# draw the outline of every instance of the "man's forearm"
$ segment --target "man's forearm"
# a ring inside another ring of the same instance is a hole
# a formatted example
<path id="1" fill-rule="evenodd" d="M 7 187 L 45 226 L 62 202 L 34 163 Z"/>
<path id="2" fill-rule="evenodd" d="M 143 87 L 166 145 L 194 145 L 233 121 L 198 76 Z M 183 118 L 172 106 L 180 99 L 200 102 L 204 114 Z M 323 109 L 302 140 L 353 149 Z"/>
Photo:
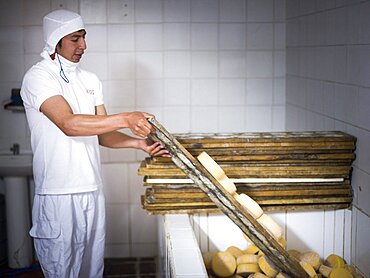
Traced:
<path id="1" fill-rule="evenodd" d="M 88 136 L 105 134 L 119 129 L 127 128 L 128 126 L 127 121 L 124 114 L 106 115 L 89 115 L 75 114 L 71 114 L 58 125 L 61 130 L 68 136 Z"/>
<path id="2" fill-rule="evenodd" d="M 133 148 L 140 149 L 140 140 L 143 140 L 141 139 L 135 138 L 120 132 L 116 131 L 112 131 L 112 132 L 105 133 L 98 136 L 99 140 L 99 144 L 105 147 L 114 148 Z"/>

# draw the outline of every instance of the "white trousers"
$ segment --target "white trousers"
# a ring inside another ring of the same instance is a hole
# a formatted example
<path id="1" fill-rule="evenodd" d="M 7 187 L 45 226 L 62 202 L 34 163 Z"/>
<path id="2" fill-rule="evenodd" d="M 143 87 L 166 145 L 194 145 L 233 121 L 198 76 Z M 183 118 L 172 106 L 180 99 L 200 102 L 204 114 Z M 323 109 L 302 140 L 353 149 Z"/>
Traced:
<path id="1" fill-rule="evenodd" d="M 102 277 L 104 268 L 105 225 L 105 203 L 104 196 L 101 190 L 86 193 L 59 195 L 35 195 L 32 213 L 32 219 L 33 225 L 30 231 L 30 235 L 34 238 L 34 244 L 37 256 L 45 277 L 53 277 L 64 278 L 80 277 L 84 278 L 95 277 Z"/>

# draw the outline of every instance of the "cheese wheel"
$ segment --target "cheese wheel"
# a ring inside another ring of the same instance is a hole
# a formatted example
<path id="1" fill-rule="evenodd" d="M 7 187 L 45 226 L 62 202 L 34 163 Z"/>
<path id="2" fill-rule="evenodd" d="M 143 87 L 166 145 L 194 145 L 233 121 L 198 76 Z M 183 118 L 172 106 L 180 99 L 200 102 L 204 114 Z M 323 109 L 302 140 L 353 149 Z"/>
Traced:
<path id="1" fill-rule="evenodd" d="M 357 272 L 354 266 L 345 264 L 344 267 L 346 269 L 352 274 L 353 274 L 353 275 L 357 273 Z"/>
<path id="2" fill-rule="evenodd" d="M 286 241 L 284 237 L 281 237 L 277 240 L 280 245 L 285 249 L 286 249 L 287 242 Z"/>
<path id="3" fill-rule="evenodd" d="M 262 216 L 263 212 L 262 208 L 259 206 L 257 202 L 247 195 L 243 193 L 236 196 L 235 197 L 235 198 L 251 215 L 256 219 L 260 218 Z"/>
<path id="4" fill-rule="evenodd" d="M 300 256 L 300 260 L 308 263 L 317 271 L 322 263 L 320 256 L 318 253 L 314 252 L 310 251 L 312 252 L 308 252 L 304 253 Z"/>
<path id="5" fill-rule="evenodd" d="M 325 277 L 329 277 L 329 275 L 332 270 L 332 268 L 322 264 L 319 268 L 318 272 L 319 270 L 319 274 L 320 273 Z"/>
<path id="6" fill-rule="evenodd" d="M 282 272 L 279 272 L 276 277 L 277 278 L 288 278 L 290 277 L 286 274 Z"/>
<path id="7" fill-rule="evenodd" d="M 283 234 L 283 230 L 271 217 L 264 213 L 257 220 L 275 239 L 279 239 Z"/>
<path id="8" fill-rule="evenodd" d="M 260 272 L 257 272 L 253 274 L 252 278 L 267 278 L 269 277 L 264 274 Z"/>
<path id="9" fill-rule="evenodd" d="M 237 268 L 236 273 L 239 274 L 244 275 L 242 276 L 249 274 L 255 273 L 261 270 L 260 269 L 258 265 L 259 264 L 247 263 L 243 263 L 245 264 L 241 264 L 237 265 Z"/>
<path id="10" fill-rule="evenodd" d="M 205 152 L 202 152 L 197 158 L 201 164 L 205 167 L 214 178 L 218 180 L 225 176 L 225 173 L 221 167 Z"/>
<path id="11" fill-rule="evenodd" d="M 253 245 L 248 246 L 244 251 L 243 249 L 243 253 L 248 254 L 254 254 L 258 253 L 259 249 L 257 246 L 252 244 Z"/>
<path id="12" fill-rule="evenodd" d="M 232 255 L 236 258 L 240 257 L 240 256 L 244 255 L 243 251 L 239 248 L 235 246 L 231 246 L 229 247 L 224 251 L 230 253 Z"/>
<path id="13" fill-rule="evenodd" d="M 331 278 L 353 278 L 353 275 L 347 269 L 343 268 L 333 268 L 328 277 Z"/>
<path id="14" fill-rule="evenodd" d="M 264 254 L 260 249 L 259 252 L 256 254 L 260 257 L 265 255 Z"/>
<path id="15" fill-rule="evenodd" d="M 225 190 L 236 198 L 237 198 L 238 195 L 235 194 L 237 189 L 234 183 L 226 176 L 225 176 L 220 179 L 218 179 L 219 182 Z"/>
<path id="16" fill-rule="evenodd" d="M 203 252 L 202 255 L 203 259 L 206 269 L 211 269 L 211 263 L 213 256 L 218 252 Z"/>
<path id="17" fill-rule="evenodd" d="M 245 254 L 243 255 L 238 257 L 237 260 L 237 264 L 257 264 L 258 262 L 259 256 L 254 254 Z"/>
<path id="18" fill-rule="evenodd" d="M 305 271 L 309 276 L 311 278 L 317 278 L 318 276 L 315 271 L 313 267 L 308 263 L 304 261 L 300 261 L 300 264 Z"/>
<path id="19" fill-rule="evenodd" d="M 260 268 L 265 275 L 269 277 L 275 277 L 278 273 L 279 272 L 275 266 L 264 256 L 261 256 L 258 261 L 258 264 Z"/>
<path id="20" fill-rule="evenodd" d="M 213 257 L 211 263 L 212 269 L 214 273 L 220 277 L 228 277 L 234 274 L 236 269 L 236 262 L 235 257 L 228 252 L 217 252 Z"/>
<path id="21" fill-rule="evenodd" d="M 291 256 L 295 259 L 299 261 L 300 261 L 300 258 L 302 254 L 301 252 L 295 249 L 290 249 L 286 252 L 288 252 L 290 256 Z"/>
<path id="22" fill-rule="evenodd" d="M 333 268 L 340 268 L 344 267 L 345 263 L 343 259 L 339 256 L 335 254 L 332 254 L 328 256 L 325 261 L 325 265 L 326 265 Z"/>

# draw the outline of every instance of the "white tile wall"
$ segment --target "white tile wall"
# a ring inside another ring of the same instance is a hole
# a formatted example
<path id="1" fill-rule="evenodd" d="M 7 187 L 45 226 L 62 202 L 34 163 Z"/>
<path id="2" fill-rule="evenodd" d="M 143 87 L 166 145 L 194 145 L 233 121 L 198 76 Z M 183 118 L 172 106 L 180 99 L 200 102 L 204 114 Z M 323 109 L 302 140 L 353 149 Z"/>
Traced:
<path id="1" fill-rule="evenodd" d="M 164 23 L 164 49 L 167 50 L 188 50 L 190 47 L 190 24 L 188 23 Z"/>
<path id="2" fill-rule="evenodd" d="M 0 101 L 10 98 L 11 88 L 20 87 L 24 72 L 41 58 L 39 54 L 43 48 L 42 35 L 42 17 L 52 9 L 62 7 L 79 12 L 84 19 L 87 32 L 87 51 L 81 63 L 82 67 L 96 73 L 102 81 L 108 113 L 142 110 L 154 114 L 171 132 L 231 132 L 285 130 L 285 0 L 108 0 L 31 0 L 0 1 L 0 61 L 3 66 L 0 71 Z M 101 148 L 107 207 L 107 256 L 144 256 L 155 253 L 157 247 L 154 218 L 141 209 L 140 197 L 143 193 L 142 178 L 137 176 L 136 171 L 145 154 L 134 150 L 112 150 Z M 30 149 L 29 132 L 24 114 L 13 113 L 0 109 L 0 127 L 7 132 L 0 132 L 0 150 L 8 149 L 13 142 L 20 142 L 21 148 Z M 367 38 L 364 29 L 362 37 Z M 208 220 L 202 219 L 202 224 Z"/>
<path id="3" fill-rule="evenodd" d="M 167 78 L 188 78 L 190 77 L 191 59 L 190 52 L 188 51 L 176 51 L 170 52 L 171 51 L 164 53 L 164 77 Z"/>
<path id="4" fill-rule="evenodd" d="M 191 21 L 194 22 L 217 22 L 219 17 L 219 1 L 215 0 L 206 0 L 202 1 L 191 1 Z"/>
<path id="5" fill-rule="evenodd" d="M 111 2 L 110 1 L 102 0 L 104 1 L 96 0 L 79 0 L 80 6 L 80 11 L 79 11 L 84 20 L 85 25 L 86 24 L 106 24 L 107 22 L 107 2 Z M 47 12 L 43 13 L 46 14 Z M 112 14 L 109 15 L 112 16 Z"/>
<path id="6" fill-rule="evenodd" d="M 133 24 L 122 24 L 118 25 L 108 25 L 107 28 L 107 41 L 100 38 L 96 38 L 96 41 L 100 41 L 107 44 L 108 50 L 110 52 L 114 52 L 133 51 L 135 48 L 135 33 Z"/>
<path id="7" fill-rule="evenodd" d="M 164 21 L 167 22 L 189 22 L 190 20 L 190 0 L 164 0 Z"/>
<path id="8" fill-rule="evenodd" d="M 370 256 L 368 243 L 370 238 L 370 211 L 369 207 L 370 189 L 370 164 L 369 160 L 370 146 L 370 135 L 369 124 L 370 112 L 368 108 L 370 104 L 369 77 L 370 73 L 369 52 L 369 19 L 367 15 L 370 10 L 369 1 L 317 1 L 315 6 L 309 1 L 305 1 L 299 6 L 296 1 L 287 1 L 287 45 L 286 49 L 287 85 L 286 97 L 287 105 L 286 124 L 288 130 L 341 130 L 349 133 L 357 137 L 356 158 L 353 164 L 352 183 L 354 198 L 352 210 L 327 211 L 323 214 L 324 220 L 324 235 L 323 250 L 325 255 L 334 252 L 341 254 L 359 269 L 365 277 L 370 277 Z M 329 238 L 328 234 L 335 234 Z M 309 219 L 308 215 L 304 217 Z"/>
<path id="9" fill-rule="evenodd" d="M 219 24 L 219 48 L 222 50 L 243 50 L 246 48 L 247 36 L 246 25 L 241 23 L 228 23 L 222 24 L 223 23 Z"/>
<path id="10" fill-rule="evenodd" d="M 134 21 L 134 11 L 135 9 L 134 4 L 134 0 L 128 0 L 124 1 L 116 0 L 109 0 L 111 1 L 107 1 L 107 19 L 108 23 L 133 23 Z"/>

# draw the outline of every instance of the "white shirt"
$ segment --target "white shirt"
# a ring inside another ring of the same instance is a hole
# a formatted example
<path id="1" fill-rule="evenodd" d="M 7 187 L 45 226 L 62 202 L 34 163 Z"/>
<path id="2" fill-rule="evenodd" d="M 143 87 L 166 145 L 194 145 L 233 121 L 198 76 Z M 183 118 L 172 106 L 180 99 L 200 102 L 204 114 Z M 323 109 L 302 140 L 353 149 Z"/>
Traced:
<path id="1" fill-rule="evenodd" d="M 102 184 L 98 136 L 78 136 L 74 137 L 66 135 L 40 111 L 41 104 L 47 99 L 56 95 L 62 95 L 69 104 L 74 114 L 95 114 L 95 106 L 103 104 L 102 86 L 100 81 L 95 74 L 80 69 L 77 64 L 69 61 L 59 56 L 65 74 L 70 83 L 65 82 L 60 75 L 61 68 L 57 56 L 54 60 L 44 51 L 41 55 L 44 59 L 31 68 L 25 75 L 22 84 L 21 93 L 31 134 L 31 146 L 34 154 L 33 163 L 33 170 L 36 194 L 67 194 L 94 191 Z"/>

